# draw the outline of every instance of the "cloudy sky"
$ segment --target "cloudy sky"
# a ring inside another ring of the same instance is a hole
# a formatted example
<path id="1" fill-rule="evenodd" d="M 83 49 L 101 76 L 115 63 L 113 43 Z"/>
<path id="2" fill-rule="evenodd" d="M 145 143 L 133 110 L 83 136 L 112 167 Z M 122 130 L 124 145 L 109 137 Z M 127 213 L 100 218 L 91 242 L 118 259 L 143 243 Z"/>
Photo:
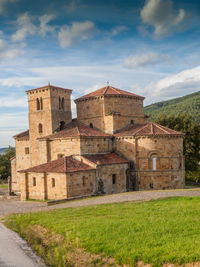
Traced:
<path id="1" fill-rule="evenodd" d="M 194 0 L 66 0 L 0 0 L 0 147 L 14 144 L 12 139 L 13 135 L 28 128 L 27 101 L 25 90 L 35 88 L 49 83 L 63 87 L 73 89 L 73 99 L 91 91 L 105 86 L 107 81 L 113 86 L 146 96 L 145 105 L 155 102 L 185 95 L 199 90 L 200 82 L 200 1 Z"/>

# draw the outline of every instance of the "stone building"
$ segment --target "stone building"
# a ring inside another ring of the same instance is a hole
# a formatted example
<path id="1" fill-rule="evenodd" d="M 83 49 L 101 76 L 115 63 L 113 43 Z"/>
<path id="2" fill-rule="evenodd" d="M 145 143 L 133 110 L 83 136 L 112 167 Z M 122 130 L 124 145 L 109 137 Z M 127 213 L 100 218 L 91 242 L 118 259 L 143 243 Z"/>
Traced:
<path id="1" fill-rule="evenodd" d="M 27 91 L 29 107 L 29 130 L 18 134 L 14 136 L 16 147 L 16 157 L 11 160 L 12 172 L 12 192 L 20 192 L 22 201 L 28 198 L 35 199 L 61 199 L 102 194 L 108 194 L 138 190 L 169 189 L 184 188 L 184 180 L 183 134 L 157 124 L 148 122 L 143 112 L 143 103 L 144 97 L 109 86 L 100 89 L 75 100 L 77 108 L 77 118 L 72 120 L 71 109 L 71 90 L 49 85 Z"/>

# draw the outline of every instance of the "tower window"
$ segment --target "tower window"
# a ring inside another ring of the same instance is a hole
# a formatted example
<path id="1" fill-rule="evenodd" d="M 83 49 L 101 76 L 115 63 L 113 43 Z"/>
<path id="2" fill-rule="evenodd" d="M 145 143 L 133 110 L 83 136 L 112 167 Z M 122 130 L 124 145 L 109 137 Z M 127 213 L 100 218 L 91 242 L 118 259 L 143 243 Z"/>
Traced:
<path id="1" fill-rule="evenodd" d="M 40 101 L 40 109 L 43 110 L 43 100 L 41 96 Z"/>
<path id="2" fill-rule="evenodd" d="M 36 179 L 37 178 L 33 177 L 33 186 L 36 186 Z"/>
<path id="3" fill-rule="evenodd" d="M 93 124 L 91 122 L 90 124 L 90 128 L 93 128 Z"/>
<path id="4" fill-rule="evenodd" d="M 61 98 L 59 96 L 59 111 L 61 108 Z"/>
<path id="5" fill-rule="evenodd" d="M 52 178 L 52 187 L 55 187 L 55 178 Z"/>
<path id="6" fill-rule="evenodd" d="M 130 120 L 132 121 L 129 123 L 134 124 L 134 120 Z"/>
<path id="7" fill-rule="evenodd" d="M 40 123 L 38 126 L 38 132 L 41 133 L 43 132 L 43 125 Z"/>
<path id="8" fill-rule="evenodd" d="M 112 184 L 116 184 L 116 174 L 112 174 Z"/>
<path id="9" fill-rule="evenodd" d="M 61 107 L 63 111 L 64 109 L 64 97 L 63 97 L 61 103 Z"/>
<path id="10" fill-rule="evenodd" d="M 63 131 L 65 124 L 65 122 L 64 121 L 60 121 L 60 127 L 59 125 L 61 131 L 62 129 Z"/>
<path id="11" fill-rule="evenodd" d="M 40 101 L 37 97 L 36 102 L 36 106 L 37 110 L 40 110 Z"/>
<path id="12" fill-rule="evenodd" d="M 25 147 L 25 154 L 29 154 L 29 147 Z"/>

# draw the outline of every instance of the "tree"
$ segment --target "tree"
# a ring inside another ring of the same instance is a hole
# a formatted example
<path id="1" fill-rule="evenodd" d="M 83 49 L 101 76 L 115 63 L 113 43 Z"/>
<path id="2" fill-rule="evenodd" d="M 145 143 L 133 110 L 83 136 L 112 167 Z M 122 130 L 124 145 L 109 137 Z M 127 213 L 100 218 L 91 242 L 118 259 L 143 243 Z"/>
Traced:
<path id="1" fill-rule="evenodd" d="M 4 154 L 0 155 L 0 179 L 6 180 L 10 175 L 11 177 L 11 164 L 10 162 L 11 158 L 15 156 L 15 148 L 9 147 L 5 152 Z"/>
<path id="2" fill-rule="evenodd" d="M 183 132 L 185 134 L 183 144 L 183 151 L 185 158 L 185 165 L 186 171 L 198 171 L 200 167 L 200 124 L 192 119 L 193 118 L 185 113 L 181 114 L 183 115 L 175 116 L 166 116 L 165 114 L 161 113 L 156 117 L 156 122 L 162 125 L 170 128 L 175 130 Z"/>

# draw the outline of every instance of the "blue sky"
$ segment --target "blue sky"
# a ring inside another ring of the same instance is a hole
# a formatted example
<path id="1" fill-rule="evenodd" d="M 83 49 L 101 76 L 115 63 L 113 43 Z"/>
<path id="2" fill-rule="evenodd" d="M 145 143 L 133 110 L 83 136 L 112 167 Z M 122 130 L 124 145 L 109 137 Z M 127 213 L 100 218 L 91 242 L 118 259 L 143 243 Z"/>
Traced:
<path id="1" fill-rule="evenodd" d="M 42 86 L 49 83 L 67 88 L 73 89 L 73 99 L 91 91 L 105 86 L 107 81 L 113 86 L 145 96 L 145 105 L 155 102 L 185 95 L 199 90 L 200 80 L 200 1 L 158 0 L 106 0 L 84 0 L 34 0 L 0 0 L 0 147 L 14 145 L 13 135 L 28 128 L 27 100 L 25 90 Z M 73 112 L 75 117 L 75 107 L 73 103 Z"/>

